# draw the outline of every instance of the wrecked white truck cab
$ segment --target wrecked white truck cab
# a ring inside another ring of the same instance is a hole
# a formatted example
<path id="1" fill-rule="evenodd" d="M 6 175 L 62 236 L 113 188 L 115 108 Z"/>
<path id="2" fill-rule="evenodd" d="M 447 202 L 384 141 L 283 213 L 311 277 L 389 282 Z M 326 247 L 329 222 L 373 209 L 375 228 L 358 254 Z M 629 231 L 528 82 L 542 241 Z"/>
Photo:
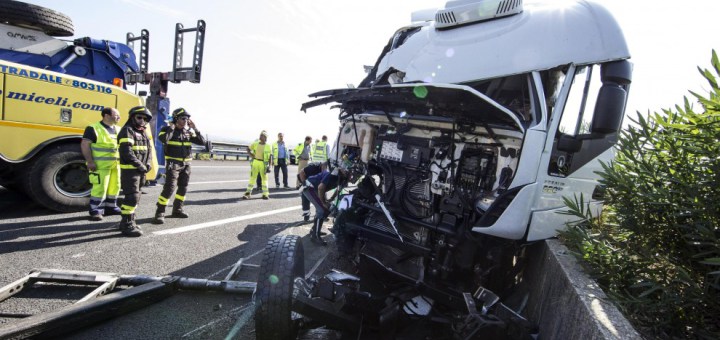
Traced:
<path id="1" fill-rule="evenodd" d="M 514 288 L 521 278 L 523 245 L 554 236 L 570 217 L 557 213 L 566 209 L 562 197 L 581 197 L 593 208 L 599 207 L 602 192 L 596 172 L 602 161 L 609 161 L 622 122 L 632 73 L 628 50 L 619 26 L 607 10 L 594 2 L 579 1 L 523 4 L 522 0 L 457 0 L 436 11 L 432 20 L 415 23 L 396 32 L 359 88 L 328 90 L 309 95 L 315 99 L 302 105 L 303 110 L 323 104 L 335 104 L 340 110 L 341 127 L 330 161 L 351 171 L 353 179 L 360 179 L 337 213 L 332 227 L 338 250 L 356 264 L 351 275 L 335 271 L 317 280 L 305 280 L 292 275 L 284 281 L 291 296 L 274 295 L 262 275 L 258 282 L 258 312 L 255 320 L 259 338 L 285 337 L 282 328 L 292 337 L 298 325 L 319 325 L 352 332 L 380 333 L 388 337 L 474 338 L 501 329 L 512 336 L 527 337 L 537 331 L 522 316 L 522 306 L 500 303 L 518 293 Z M 271 240 L 262 264 L 271 271 L 274 249 L 294 249 L 300 243 L 290 237 Z M 287 311 L 270 302 L 288 298 Z"/>

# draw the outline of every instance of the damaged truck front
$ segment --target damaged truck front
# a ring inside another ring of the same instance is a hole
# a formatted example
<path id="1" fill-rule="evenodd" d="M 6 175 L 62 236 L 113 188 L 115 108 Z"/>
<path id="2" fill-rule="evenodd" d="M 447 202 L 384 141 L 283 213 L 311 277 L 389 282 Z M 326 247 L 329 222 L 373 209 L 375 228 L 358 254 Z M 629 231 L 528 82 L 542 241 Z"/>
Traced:
<path id="1" fill-rule="evenodd" d="M 357 88 L 322 91 L 311 95 L 315 99 L 302 105 L 302 110 L 334 102 L 340 109 L 341 128 L 331 158 L 335 165 L 351 173 L 351 185 L 338 203 L 333 228 L 338 252 L 352 264 L 346 273 L 336 270 L 318 278 L 304 278 L 302 244 L 293 236 L 274 237 L 266 248 L 256 294 L 256 326 L 258 339 L 292 338 L 303 328 L 320 326 L 374 337 L 467 339 L 499 335 L 525 339 L 538 331 L 522 315 L 525 300 L 516 288 L 522 281 L 523 248 L 529 243 L 554 236 L 570 217 L 559 213 L 565 209 L 562 197 L 576 198 L 595 211 L 600 208 L 602 192 L 596 171 L 613 157 L 613 147 L 623 119 L 632 70 L 622 31 L 609 12 L 598 4 L 584 1 L 523 4 L 521 0 L 450 1 L 430 19 L 402 28 L 394 34 L 366 79 Z"/>

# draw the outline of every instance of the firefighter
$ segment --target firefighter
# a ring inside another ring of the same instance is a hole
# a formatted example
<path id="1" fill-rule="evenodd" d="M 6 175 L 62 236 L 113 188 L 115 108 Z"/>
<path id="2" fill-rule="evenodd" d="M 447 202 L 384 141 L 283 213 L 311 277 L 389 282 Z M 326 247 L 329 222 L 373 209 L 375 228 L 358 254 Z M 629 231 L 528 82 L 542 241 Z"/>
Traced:
<path id="1" fill-rule="evenodd" d="M 117 138 L 117 124 L 121 117 L 117 109 L 106 107 L 101 112 L 102 120 L 86 127 L 81 144 L 81 151 L 85 159 L 89 172 L 89 180 L 92 185 L 89 211 L 91 220 L 96 221 L 102 220 L 104 215 L 120 215 L 121 211 L 117 204 L 117 198 L 120 188 L 119 165 L 118 161 L 119 157 Z"/>
<path id="2" fill-rule="evenodd" d="M 322 135 L 322 141 L 317 141 L 313 149 L 313 153 L 312 157 L 313 161 L 318 162 L 325 162 L 328 160 L 329 150 L 328 152 L 327 135 Z"/>
<path id="3" fill-rule="evenodd" d="M 171 196 L 175 193 L 171 217 L 188 218 L 188 214 L 184 211 L 183 206 L 186 196 L 191 170 L 191 162 L 192 158 L 191 151 L 192 144 L 205 144 L 205 140 L 197 129 L 188 112 L 181 107 L 173 111 L 171 123 L 159 130 L 158 139 L 163 145 L 166 167 L 166 177 L 162 192 L 158 198 L 157 207 L 152 224 L 164 224 L 165 210 Z M 175 191 L 177 185 L 177 193 Z"/>
<path id="4" fill-rule="evenodd" d="M 249 182 L 245 193 L 242 198 L 245 199 L 249 199 L 251 195 L 255 180 L 256 180 L 256 176 L 260 176 L 262 189 L 262 199 L 269 199 L 269 189 L 267 183 L 267 166 L 269 163 L 272 150 L 271 145 L 267 144 L 267 131 L 262 131 L 258 140 L 252 143 L 248 148 L 248 153 L 251 159 L 251 170 Z"/>
<path id="5" fill-rule="evenodd" d="M 149 135 L 148 123 L 152 118 L 152 114 L 143 106 L 137 106 L 129 110 L 129 119 L 120 131 L 118 136 L 121 176 L 121 186 L 124 193 L 124 198 L 121 207 L 122 218 L 119 227 L 123 235 L 131 237 L 140 237 L 143 233 L 135 221 L 135 211 L 141 196 L 140 188 L 144 184 L 146 173 L 151 170 L 151 162 L 153 149 Z"/>

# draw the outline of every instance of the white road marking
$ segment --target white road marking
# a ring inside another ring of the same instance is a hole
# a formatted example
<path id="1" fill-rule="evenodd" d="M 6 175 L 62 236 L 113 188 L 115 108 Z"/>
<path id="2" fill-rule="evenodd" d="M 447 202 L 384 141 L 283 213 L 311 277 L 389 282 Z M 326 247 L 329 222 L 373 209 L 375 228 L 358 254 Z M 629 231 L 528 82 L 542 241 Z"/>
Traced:
<path id="1" fill-rule="evenodd" d="M 305 279 L 307 279 L 311 277 L 317 269 L 327 257 L 329 254 L 329 252 L 326 252 L 321 259 L 319 259 L 311 269 L 305 276 Z"/>
<path id="2" fill-rule="evenodd" d="M 209 184 L 228 183 L 246 182 L 249 180 L 230 180 L 228 181 L 213 181 L 195 182 L 190 182 L 188 183 L 192 185 L 205 184 Z"/>
<path id="3" fill-rule="evenodd" d="M 241 313 L 250 308 L 254 306 L 250 303 L 237 307 L 230 310 L 227 314 L 208 323 L 204 325 L 194 329 L 182 335 L 181 337 L 184 338 L 188 337 L 203 330 L 204 329 L 217 323 L 235 316 L 235 313 Z"/>
<path id="4" fill-rule="evenodd" d="M 200 166 L 192 165 L 192 169 L 201 168 L 250 168 L 250 166 L 248 165 L 230 166 L 215 165 L 205 166 Z"/>
<path id="5" fill-rule="evenodd" d="M 174 234 L 196 230 L 231 223 L 277 214 L 301 209 L 301 206 L 290 207 L 281 209 L 263 212 L 249 215 L 235 217 L 231 218 L 208 222 L 192 225 L 176 228 L 169 229 L 153 232 L 154 235 L 163 235 Z"/>

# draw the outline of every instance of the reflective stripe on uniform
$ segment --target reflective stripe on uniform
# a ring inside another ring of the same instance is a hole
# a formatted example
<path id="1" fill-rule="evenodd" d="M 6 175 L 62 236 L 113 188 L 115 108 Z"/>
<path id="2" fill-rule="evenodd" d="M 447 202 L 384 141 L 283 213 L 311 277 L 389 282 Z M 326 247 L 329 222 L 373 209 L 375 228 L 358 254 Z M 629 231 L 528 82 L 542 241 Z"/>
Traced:
<path id="1" fill-rule="evenodd" d="M 101 152 L 115 152 L 119 149 L 115 148 L 102 148 L 94 146 L 94 144 L 91 144 L 91 150 Z"/>
<path id="2" fill-rule="evenodd" d="M 134 144 L 134 139 L 130 138 L 121 138 L 119 141 L 119 143 L 125 143 Z"/>
<path id="3" fill-rule="evenodd" d="M 185 200 L 185 196 L 180 195 L 176 194 L 175 197 L 176 200 L 179 200 L 184 201 Z"/>
<path id="4" fill-rule="evenodd" d="M 107 127 L 101 122 L 97 122 L 89 126 L 95 131 L 96 140 L 90 144 L 91 154 L 97 169 L 116 169 L 118 163 L 119 157 L 117 138 L 117 134 L 114 132 L 108 131 Z"/>
<path id="5" fill-rule="evenodd" d="M 165 206 L 167 206 L 169 199 L 164 197 L 161 194 L 158 198 L 158 204 Z"/>
<path id="6" fill-rule="evenodd" d="M 137 169 L 137 167 L 131 164 L 120 164 L 120 168 L 123 169 Z"/>
<path id="7" fill-rule="evenodd" d="M 135 145 L 133 145 L 132 148 L 132 150 L 148 150 L 148 146 L 146 145 L 139 146 Z"/>
<path id="8" fill-rule="evenodd" d="M 186 142 L 172 141 L 168 141 L 167 143 L 168 145 L 183 146 L 192 146 L 192 143 L 190 142 Z"/>
<path id="9" fill-rule="evenodd" d="M 192 159 L 192 157 L 184 158 L 180 158 L 165 156 L 165 159 L 168 160 L 173 160 L 183 162 L 191 161 Z"/>

